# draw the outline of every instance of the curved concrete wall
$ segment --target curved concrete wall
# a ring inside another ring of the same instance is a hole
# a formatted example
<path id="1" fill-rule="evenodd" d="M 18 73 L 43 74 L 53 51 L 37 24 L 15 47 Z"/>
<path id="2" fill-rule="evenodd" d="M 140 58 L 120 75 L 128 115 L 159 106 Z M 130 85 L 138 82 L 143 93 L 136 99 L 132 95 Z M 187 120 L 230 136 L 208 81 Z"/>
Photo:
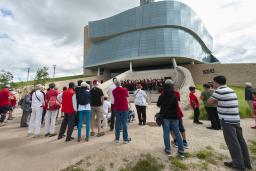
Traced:
<path id="1" fill-rule="evenodd" d="M 188 57 L 202 62 L 207 63 L 207 57 L 210 56 L 212 49 L 212 38 L 203 24 L 201 20 L 191 8 L 181 2 L 171 1 L 160 1 L 137 7 L 126 11 L 109 18 L 93 22 L 89 22 L 89 38 L 93 41 L 88 55 L 88 59 L 85 64 L 85 67 L 90 67 L 108 63 L 154 57 Z"/>

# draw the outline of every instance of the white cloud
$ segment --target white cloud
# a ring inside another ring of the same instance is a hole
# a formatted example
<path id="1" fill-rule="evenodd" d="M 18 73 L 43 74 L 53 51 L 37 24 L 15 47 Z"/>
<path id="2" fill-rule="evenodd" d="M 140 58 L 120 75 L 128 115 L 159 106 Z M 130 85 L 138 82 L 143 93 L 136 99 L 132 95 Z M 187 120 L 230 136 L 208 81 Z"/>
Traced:
<path id="1" fill-rule="evenodd" d="M 103 0 L 99 1 L 91 0 L 78 0 L 74 1 L 62 0 L 43 0 L 39 1 L 29 0 L 24 1 L 16 0 L 0 0 L 0 7 L 1 11 L 0 20 L 0 69 L 4 69 L 13 72 L 16 80 L 26 80 L 26 67 L 31 67 L 32 77 L 38 67 L 49 66 L 51 74 L 53 69 L 52 64 L 57 64 L 57 76 L 62 76 L 82 73 L 83 39 L 83 28 L 88 22 L 88 20 L 95 20 L 105 18 L 139 5 L 139 0 Z M 191 6 L 203 21 L 207 28 L 214 38 L 214 55 L 224 63 L 237 62 L 256 62 L 254 53 L 256 50 L 256 17 L 255 12 L 256 1 L 252 0 L 192 0 L 179 0 Z"/>

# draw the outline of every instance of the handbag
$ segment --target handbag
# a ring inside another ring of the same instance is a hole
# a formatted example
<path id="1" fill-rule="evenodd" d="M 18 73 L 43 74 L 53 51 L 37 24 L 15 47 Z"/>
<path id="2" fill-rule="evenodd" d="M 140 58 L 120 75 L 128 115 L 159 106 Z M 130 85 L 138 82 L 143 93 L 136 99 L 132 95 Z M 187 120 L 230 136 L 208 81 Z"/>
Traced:
<path id="1" fill-rule="evenodd" d="M 160 112 L 155 114 L 155 118 L 156 124 L 160 127 L 163 123 L 163 118 Z"/>

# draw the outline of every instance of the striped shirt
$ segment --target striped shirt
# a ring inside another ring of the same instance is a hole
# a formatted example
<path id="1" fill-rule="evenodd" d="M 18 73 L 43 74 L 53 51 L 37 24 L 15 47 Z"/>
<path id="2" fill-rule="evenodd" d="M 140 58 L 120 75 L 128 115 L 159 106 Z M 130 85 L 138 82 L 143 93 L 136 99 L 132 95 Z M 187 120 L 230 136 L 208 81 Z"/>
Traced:
<path id="1" fill-rule="evenodd" d="M 240 118 L 238 104 L 238 99 L 236 93 L 230 88 L 226 86 L 221 86 L 217 89 L 216 89 L 211 98 L 217 100 L 218 104 L 217 108 L 219 117 L 220 119 L 224 120 L 225 123 L 236 124 L 237 124 L 240 122 Z"/>

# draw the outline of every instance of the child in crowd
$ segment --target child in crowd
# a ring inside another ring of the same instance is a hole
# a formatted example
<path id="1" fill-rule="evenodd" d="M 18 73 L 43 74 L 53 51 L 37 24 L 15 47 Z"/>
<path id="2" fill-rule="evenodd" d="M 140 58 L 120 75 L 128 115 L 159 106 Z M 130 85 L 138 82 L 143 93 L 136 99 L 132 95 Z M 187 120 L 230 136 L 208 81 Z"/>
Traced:
<path id="1" fill-rule="evenodd" d="M 250 128 L 255 129 L 256 129 L 256 91 L 254 91 L 253 94 L 253 117 L 255 121 L 255 126 L 253 126 Z"/>
<path id="2" fill-rule="evenodd" d="M 103 128 L 107 128 L 108 126 L 108 121 L 111 117 L 111 104 L 108 100 L 108 97 L 104 97 L 103 108 L 103 120 L 102 124 Z"/>
<path id="3" fill-rule="evenodd" d="M 197 124 L 203 124 L 203 123 L 199 121 L 200 110 L 199 109 L 200 104 L 198 99 L 196 95 L 195 94 L 195 87 L 189 87 L 190 94 L 189 95 L 190 100 L 190 104 L 194 111 L 194 123 Z"/>

